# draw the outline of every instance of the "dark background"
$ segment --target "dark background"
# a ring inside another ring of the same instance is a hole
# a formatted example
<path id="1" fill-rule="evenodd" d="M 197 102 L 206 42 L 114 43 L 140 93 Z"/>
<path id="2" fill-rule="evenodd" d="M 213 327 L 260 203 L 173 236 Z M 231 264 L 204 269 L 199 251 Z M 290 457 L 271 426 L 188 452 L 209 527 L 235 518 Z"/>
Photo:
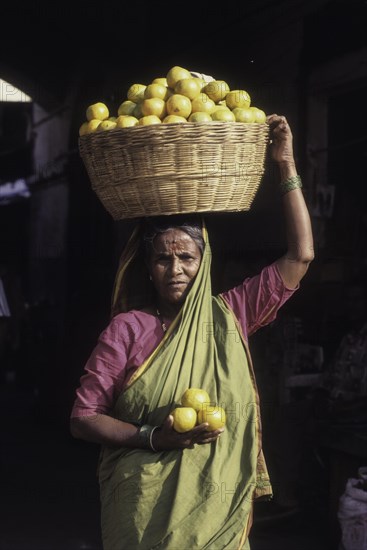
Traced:
<path id="1" fill-rule="evenodd" d="M 334 548 L 340 534 L 335 512 L 344 482 L 366 461 L 366 446 L 350 457 L 340 448 L 346 467 L 335 474 L 334 456 L 328 447 L 319 446 L 308 431 L 308 387 L 300 387 L 284 399 L 283 352 L 290 334 L 300 325 L 299 342 L 323 347 L 325 368 L 344 330 L 341 296 L 345 285 L 351 277 L 365 278 L 367 265 L 366 134 L 366 1 L 351 0 L 278 1 L 254 0 L 216 6 L 206 3 L 141 2 L 52 4 L 40 2 L 2 6 L 2 48 L 0 54 L 0 76 L 32 97 L 33 103 L 0 102 L 0 185 L 24 177 L 29 183 L 31 197 L 0 204 L 0 266 L 12 316 L 1 339 L 1 390 L 4 425 L 3 540 L 0 545 L 3 549 L 99 548 L 98 489 L 95 474 L 98 448 L 70 438 L 68 422 L 75 391 L 87 359 L 108 319 L 112 286 L 119 255 L 133 227 L 134 221 L 114 222 L 91 189 L 86 172 L 78 153 L 78 131 L 87 105 L 101 100 L 116 110 L 131 83 L 164 76 L 172 65 L 179 65 L 228 81 L 233 89 L 246 87 L 255 103 L 265 111 L 286 114 L 294 132 L 297 165 L 304 182 L 305 197 L 311 210 L 314 206 L 316 186 L 310 174 L 310 147 L 316 159 L 320 152 L 309 136 L 317 134 L 317 125 L 327 130 L 327 172 L 318 176 L 318 182 L 335 186 L 334 206 L 330 216 L 313 215 L 316 257 L 298 292 L 281 311 L 276 321 L 251 340 L 261 394 L 264 398 L 264 447 L 269 453 L 269 466 L 274 475 L 276 492 L 284 480 L 295 479 L 301 515 L 273 507 L 260 512 L 254 526 L 254 550 L 273 548 L 310 548 Z M 252 274 L 284 252 L 284 228 L 276 185 L 279 177 L 268 159 L 263 180 L 250 212 L 206 216 L 213 252 L 213 287 L 216 292 Z M 362 52 L 362 69 L 339 84 L 336 77 L 329 85 L 317 80 L 318 71 L 337 63 L 356 52 Z M 273 410 L 278 418 L 295 419 L 290 431 L 273 440 L 271 419 Z M 310 118 L 309 107 L 313 97 L 322 98 L 327 107 L 327 120 Z M 323 526 L 314 540 L 294 533 L 305 526 L 300 517 L 312 515 L 312 525 Z M 280 443 L 288 462 L 283 472 L 278 472 L 272 448 Z M 48 134 L 36 121 L 36 104 L 51 124 Z M 306 459 L 295 467 L 290 456 L 299 454 L 305 439 L 307 443 Z M 62 153 L 51 154 L 61 135 L 64 145 Z M 302 434 L 302 442 L 294 449 L 294 431 Z M 52 225 L 59 211 L 60 223 Z"/>

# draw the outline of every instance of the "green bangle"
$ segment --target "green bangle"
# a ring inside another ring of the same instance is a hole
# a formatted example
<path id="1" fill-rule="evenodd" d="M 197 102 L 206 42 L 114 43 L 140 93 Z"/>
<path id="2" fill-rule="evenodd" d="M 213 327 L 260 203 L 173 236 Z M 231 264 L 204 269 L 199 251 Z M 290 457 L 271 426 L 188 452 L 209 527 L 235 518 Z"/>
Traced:
<path id="1" fill-rule="evenodd" d="M 299 189 L 302 188 L 302 184 L 301 177 L 298 175 L 290 177 L 281 183 L 280 182 L 280 187 L 281 195 L 283 195 L 295 189 Z"/>

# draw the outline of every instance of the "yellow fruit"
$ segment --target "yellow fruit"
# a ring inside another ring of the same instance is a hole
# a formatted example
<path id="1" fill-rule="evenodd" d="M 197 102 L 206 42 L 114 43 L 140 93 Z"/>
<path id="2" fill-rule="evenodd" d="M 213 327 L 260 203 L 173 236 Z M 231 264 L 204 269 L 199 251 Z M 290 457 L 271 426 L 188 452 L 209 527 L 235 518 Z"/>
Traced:
<path id="1" fill-rule="evenodd" d="M 166 101 L 167 113 L 169 114 L 181 116 L 187 119 L 191 113 L 192 108 L 191 101 L 189 98 L 180 94 L 174 94 Z"/>
<path id="2" fill-rule="evenodd" d="M 127 92 L 127 99 L 136 103 L 143 100 L 144 98 L 144 92 L 146 87 L 147 86 L 142 84 L 136 83 L 137 84 L 132 84 L 129 88 Z"/>
<path id="3" fill-rule="evenodd" d="M 206 390 L 199 388 L 187 388 L 181 398 L 181 404 L 186 407 L 190 407 L 197 411 L 201 410 L 203 408 L 203 404 L 206 404 L 208 407 L 210 403 L 210 397 Z"/>
<path id="4" fill-rule="evenodd" d="M 213 111 L 216 105 L 214 101 L 206 94 L 201 92 L 198 97 L 192 100 L 192 112 L 205 112 L 209 114 Z"/>
<path id="5" fill-rule="evenodd" d="M 135 126 L 138 125 L 139 121 L 136 117 L 129 115 L 120 115 L 116 120 L 116 126 L 120 128 L 129 127 Z"/>
<path id="6" fill-rule="evenodd" d="M 165 117 L 167 113 L 166 104 L 164 100 L 159 98 L 153 97 L 155 98 L 144 99 L 141 104 L 141 109 L 143 116 L 155 115 L 161 119 Z"/>
<path id="7" fill-rule="evenodd" d="M 235 116 L 236 122 L 249 123 L 253 123 L 254 121 L 254 113 L 252 108 L 243 108 L 237 107 L 239 108 L 234 108 L 232 112 Z"/>
<path id="8" fill-rule="evenodd" d="M 154 98 L 159 98 L 165 100 L 173 93 L 168 90 L 167 86 L 162 85 L 157 83 L 152 83 L 147 86 L 144 92 L 144 97 L 145 99 Z"/>
<path id="9" fill-rule="evenodd" d="M 159 84 L 163 85 L 167 87 L 168 86 L 167 79 L 164 77 L 157 77 L 151 82 L 154 84 Z"/>
<path id="10" fill-rule="evenodd" d="M 220 104 L 215 104 L 214 108 L 211 114 L 219 110 L 224 110 L 229 112 L 233 112 L 225 105 L 223 104 L 218 103 Z"/>
<path id="11" fill-rule="evenodd" d="M 197 112 L 192 113 L 189 117 L 188 121 L 191 122 L 211 122 L 212 120 L 211 116 L 209 113 L 197 111 Z"/>
<path id="12" fill-rule="evenodd" d="M 162 122 L 165 123 L 186 123 L 187 121 L 187 119 L 181 116 L 173 115 L 167 115 L 163 120 Z"/>
<path id="13" fill-rule="evenodd" d="M 197 420 L 197 413 L 194 408 L 188 407 L 176 407 L 171 413 L 174 419 L 173 424 L 173 428 L 178 432 L 183 433 L 189 431 L 195 427 Z"/>
<path id="14" fill-rule="evenodd" d="M 225 98 L 225 102 L 228 107 L 232 110 L 235 108 L 240 107 L 246 108 L 250 106 L 251 100 L 250 96 L 247 91 L 243 90 L 231 90 L 226 94 Z"/>
<path id="15" fill-rule="evenodd" d="M 139 119 L 139 125 L 148 125 L 159 124 L 162 122 L 160 118 L 158 116 L 154 115 L 146 115 L 148 116 L 144 116 Z"/>
<path id="16" fill-rule="evenodd" d="M 116 122 L 117 118 L 118 117 L 112 116 L 110 116 L 107 120 L 111 121 Z"/>
<path id="17" fill-rule="evenodd" d="M 180 94 L 186 96 L 191 100 L 195 99 L 199 95 L 201 91 L 201 86 L 198 78 L 185 78 L 178 81 L 175 86 L 174 91 L 176 94 Z"/>
<path id="18" fill-rule="evenodd" d="M 197 413 L 197 420 L 198 424 L 208 423 L 207 431 L 217 430 L 225 426 L 226 420 L 226 416 L 225 411 L 222 407 L 214 406 L 205 406 Z"/>
<path id="19" fill-rule="evenodd" d="M 134 109 L 130 116 L 132 116 L 137 117 L 135 118 L 140 119 L 143 115 L 141 107 L 142 106 L 142 102 L 140 102 L 136 104 Z"/>
<path id="20" fill-rule="evenodd" d="M 254 122 L 257 123 L 265 123 L 266 121 L 266 115 L 264 111 L 258 108 L 253 106 L 253 107 L 248 108 L 253 111 L 254 118 Z"/>
<path id="21" fill-rule="evenodd" d="M 204 87 L 202 91 L 208 95 L 214 102 L 222 101 L 226 96 L 230 89 L 229 85 L 225 81 L 221 80 L 215 80 L 210 82 Z"/>
<path id="22" fill-rule="evenodd" d="M 89 134 L 88 127 L 88 122 L 83 122 L 79 128 L 79 136 L 82 136 L 87 134 L 88 132 Z"/>
<path id="23" fill-rule="evenodd" d="M 190 71 L 182 67 L 178 66 L 173 66 L 168 72 L 166 76 L 168 86 L 173 89 L 174 89 L 177 82 L 182 79 L 187 78 L 192 78 Z"/>
<path id="24" fill-rule="evenodd" d="M 96 131 L 98 127 L 101 123 L 103 121 L 96 119 L 92 119 L 86 123 L 86 127 L 84 129 L 85 133 L 88 134 Z"/>
<path id="25" fill-rule="evenodd" d="M 109 111 L 107 106 L 103 103 L 102 102 L 98 102 L 88 106 L 86 110 L 86 117 L 88 121 L 95 119 L 100 120 L 104 120 L 108 119 L 109 115 Z"/>
<path id="26" fill-rule="evenodd" d="M 105 131 L 113 129 L 116 127 L 116 122 L 108 120 L 104 120 L 98 125 L 97 130 L 98 132 L 103 131 Z"/>
<path id="27" fill-rule="evenodd" d="M 124 100 L 120 105 L 118 109 L 118 116 L 125 115 L 132 115 L 133 112 L 137 104 L 130 100 Z"/>
<path id="28" fill-rule="evenodd" d="M 225 109 L 218 109 L 212 113 L 211 117 L 213 121 L 228 122 L 234 122 L 236 121 L 235 116 L 232 111 Z"/>

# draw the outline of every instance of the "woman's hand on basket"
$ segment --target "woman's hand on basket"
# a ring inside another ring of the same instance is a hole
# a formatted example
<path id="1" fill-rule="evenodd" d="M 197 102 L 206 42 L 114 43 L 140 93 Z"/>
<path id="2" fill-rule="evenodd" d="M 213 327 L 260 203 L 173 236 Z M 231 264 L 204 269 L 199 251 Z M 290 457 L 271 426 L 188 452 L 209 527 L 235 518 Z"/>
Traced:
<path id="1" fill-rule="evenodd" d="M 153 436 L 153 446 L 157 451 L 178 449 L 193 448 L 195 444 L 204 444 L 211 443 L 219 438 L 224 429 L 220 429 L 212 431 L 207 431 L 208 424 L 204 423 L 194 427 L 192 430 L 182 433 L 177 432 L 173 427 L 173 417 L 169 415 L 160 428 L 154 431 Z"/>
<path id="2" fill-rule="evenodd" d="M 276 114 L 272 114 L 267 117 L 267 121 L 270 127 L 270 141 L 271 139 L 270 149 L 273 160 L 280 164 L 295 164 L 293 152 L 293 136 L 289 125 L 285 116 L 281 116 Z"/>

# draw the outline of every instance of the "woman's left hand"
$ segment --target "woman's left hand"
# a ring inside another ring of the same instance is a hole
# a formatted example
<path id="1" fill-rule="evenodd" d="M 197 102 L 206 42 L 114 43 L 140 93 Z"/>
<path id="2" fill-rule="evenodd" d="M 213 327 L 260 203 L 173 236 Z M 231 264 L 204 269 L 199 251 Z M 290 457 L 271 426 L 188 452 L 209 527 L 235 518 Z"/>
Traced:
<path id="1" fill-rule="evenodd" d="M 272 159 L 280 164 L 295 164 L 293 152 L 293 136 L 289 125 L 285 116 L 280 116 L 276 114 L 272 114 L 267 117 L 267 122 L 270 127 L 270 136 L 271 142 L 270 147 Z"/>

